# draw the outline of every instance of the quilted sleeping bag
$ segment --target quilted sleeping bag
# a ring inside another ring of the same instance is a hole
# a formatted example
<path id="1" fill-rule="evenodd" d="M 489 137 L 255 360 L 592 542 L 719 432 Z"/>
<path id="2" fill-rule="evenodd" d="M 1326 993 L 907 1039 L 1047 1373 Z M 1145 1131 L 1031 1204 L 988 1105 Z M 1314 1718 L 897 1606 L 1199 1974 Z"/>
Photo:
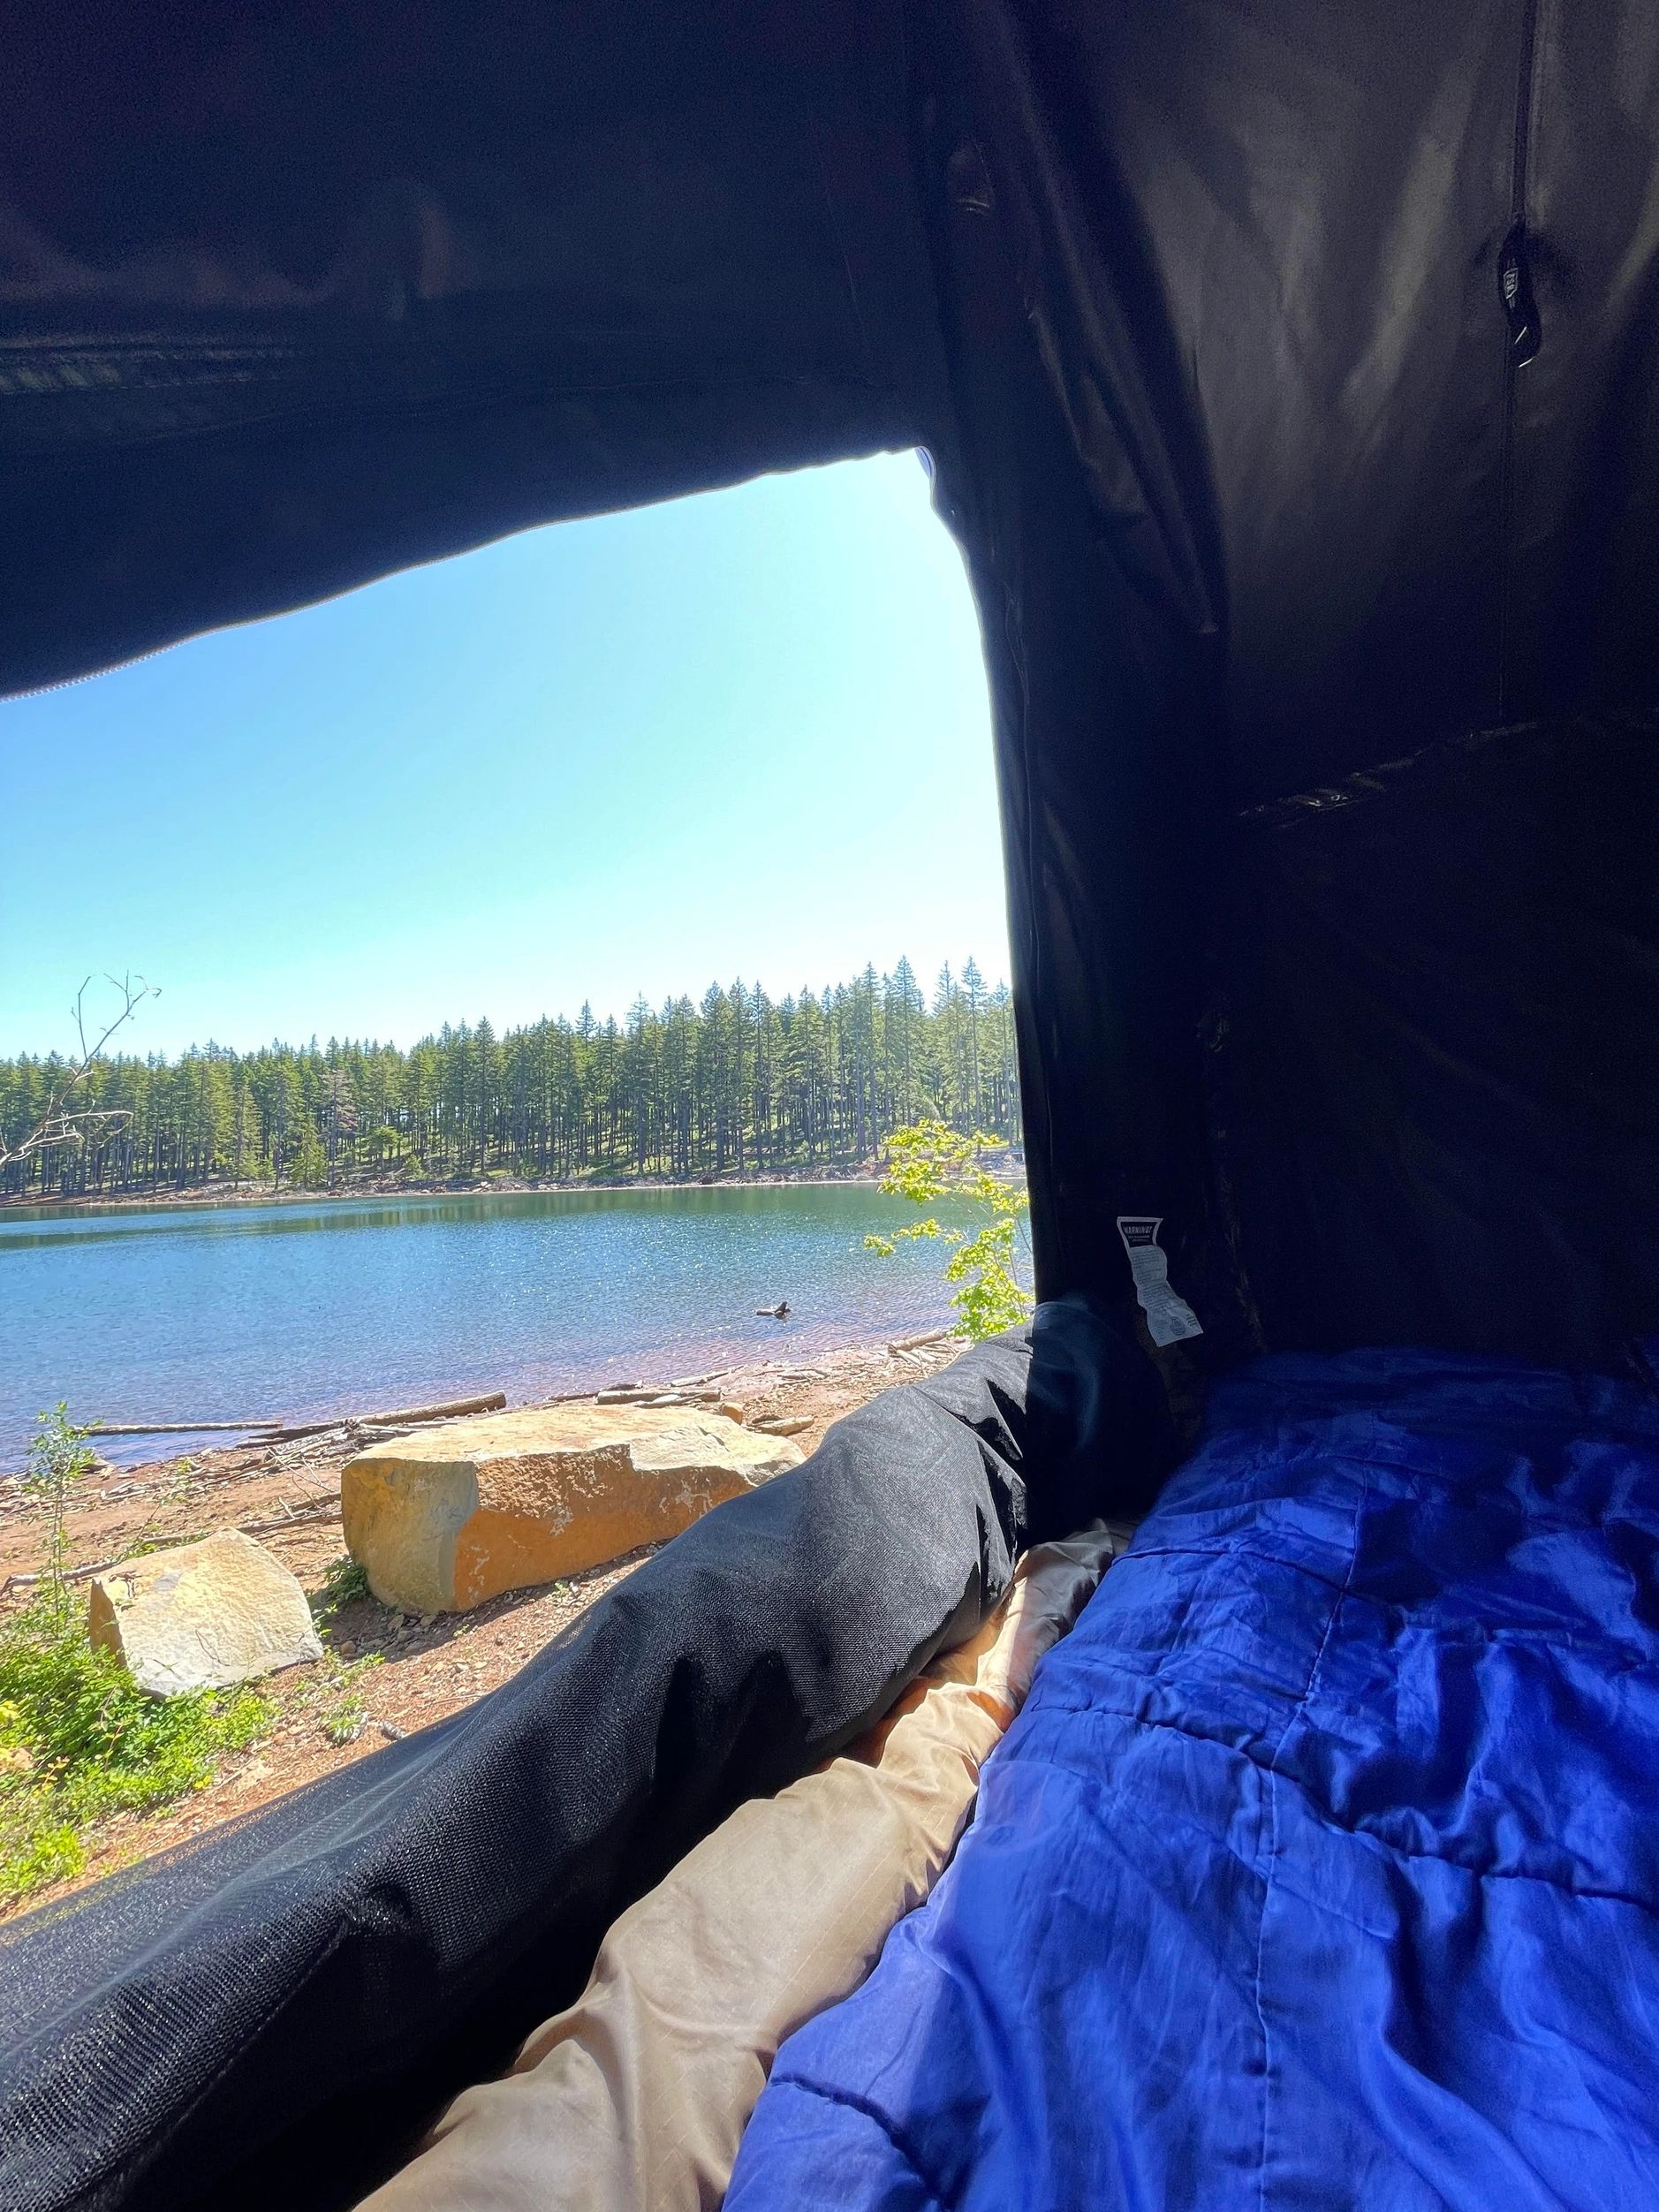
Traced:
<path id="1" fill-rule="evenodd" d="M 744 2142 L 727 2204 L 736 2212 L 862 2206 L 894 2212 L 1062 2207 L 1394 2212 L 1651 2208 L 1659 2200 L 1659 1406 L 1635 1385 L 1464 1358 L 1377 1352 L 1267 1359 L 1216 1390 L 1208 1433 L 1068 1639 L 1044 1661 L 1024 1714 L 983 1773 L 977 1815 L 930 1902 L 898 1926 L 864 1988 L 786 2042 Z"/>

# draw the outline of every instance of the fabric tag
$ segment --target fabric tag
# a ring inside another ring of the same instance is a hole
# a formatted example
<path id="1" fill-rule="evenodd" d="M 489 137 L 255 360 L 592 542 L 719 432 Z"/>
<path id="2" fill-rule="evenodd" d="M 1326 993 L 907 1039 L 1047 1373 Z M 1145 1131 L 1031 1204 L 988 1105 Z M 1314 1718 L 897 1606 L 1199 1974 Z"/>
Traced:
<path id="1" fill-rule="evenodd" d="M 1193 1311 L 1169 1284 L 1167 1257 L 1156 1240 L 1163 1216 L 1119 1216 L 1116 1223 L 1126 1251 L 1137 1292 L 1138 1301 L 1146 1316 L 1148 1331 L 1155 1345 L 1160 1347 L 1202 1334 L 1201 1325 Z"/>

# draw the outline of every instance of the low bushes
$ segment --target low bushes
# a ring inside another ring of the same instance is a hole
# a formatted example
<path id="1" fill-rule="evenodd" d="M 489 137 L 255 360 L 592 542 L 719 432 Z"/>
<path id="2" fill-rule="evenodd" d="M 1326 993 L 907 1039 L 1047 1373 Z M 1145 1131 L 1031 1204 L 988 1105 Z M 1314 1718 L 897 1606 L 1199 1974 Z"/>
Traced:
<path id="1" fill-rule="evenodd" d="M 80 1870 L 86 1862 L 87 1830 L 113 1814 L 149 1808 L 210 1782 L 218 1754 L 253 1744 L 270 1722 L 271 1707 L 258 1693 L 247 1688 L 159 1701 L 137 1689 L 114 1656 L 87 1643 L 83 1606 L 57 1604 L 45 1583 L 31 1602 L 0 1624 L 0 1906 Z"/>
<path id="2" fill-rule="evenodd" d="M 0 1907 L 82 1869 L 90 1828 L 113 1814 L 160 1806 L 211 1781 L 218 1754 L 253 1744 L 269 1723 L 273 1710 L 264 1697 L 247 1688 L 158 1701 L 138 1689 L 112 1655 L 93 1648 L 87 1640 L 86 1602 L 69 1578 L 65 1514 L 71 1489 L 94 1463 L 84 1436 L 61 1405 L 41 1418 L 24 1484 L 45 1525 L 43 1570 L 28 1602 L 0 1619 Z"/>

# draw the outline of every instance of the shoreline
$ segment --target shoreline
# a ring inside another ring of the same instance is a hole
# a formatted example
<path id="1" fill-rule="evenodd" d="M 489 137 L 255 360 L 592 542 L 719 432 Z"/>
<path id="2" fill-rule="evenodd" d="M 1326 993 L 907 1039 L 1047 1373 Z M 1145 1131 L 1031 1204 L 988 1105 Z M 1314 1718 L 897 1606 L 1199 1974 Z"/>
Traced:
<path id="1" fill-rule="evenodd" d="M 582 1193 L 589 1192 L 675 1193 L 701 1190 L 876 1186 L 883 1170 L 867 1162 L 843 1169 L 663 1178 L 523 1178 L 505 1176 L 405 1181 L 390 1176 L 316 1189 L 268 1188 L 246 1182 L 188 1186 L 169 1193 L 90 1193 L 49 1198 L 0 1193 L 0 1215 L 9 1212 L 44 1215 L 304 1204 L 347 1203 L 368 1198 L 439 1197 Z"/>
<path id="2" fill-rule="evenodd" d="M 830 1369 L 883 1354 L 903 1354 L 950 1339 L 959 1351 L 954 1316 L 945 1313 L 846 1336 L 828 1345 L 802 1340 L 780 1321 L 769 1346 L 715 1338 L 607 1355 L 597 1366 L 580 1368 L 556 1388 L 526 1387 L 522 1379 L 481 1383 L 475 1375 L 411 1388 L 402 1399 L 406 1405 L 436 1404 L 488 1390 L 504 1393 L 508 1412 L 531 1411 L 592 1398 L 597 1392 L 648 1380 L 655 1367 L 666 1377 L 654 1387 L 671 1391 L 687 1379 L 678 1365 L 699 1358 L 707 1364 L 694 1379 L 701 1383 L 723 1375 L 746 1386 L 761 1378 L 822 1365 Z M 242 1454 L 278 1450 L 302 1440 L 307 1451 L 330 1451 L 330 1440 L 360 1427 L 365 1414 L 360 1401 L 345 1409 L 336 1404 L 303 1405 L 238 1424 L 210 1413 L 201 1428 L 159 1415 L 153 1433 L 88 1437 L 98 1468 L 93 1482 L 144 1481 L 176 1465 L 239 1461 Z M 9 1462 L 0 1443 L 0 1521 L 10 1509 L 27 1471 L 27 1444 Z"/>
<path id="3" fill-rule="evenodd" d="M 324 1411 L 297 1415 L 281 1424 L 215 1425 L 195 1429 L 166 1423 L 152 1434 L 121 1440 L 147 1456 L 119 1459 L 105 1457 L 96 1435 L 87 1440 L 97 1457 L 71 1508 L 71 1517 L 110 1489 L 141 1489 L 184 1466 L 209 1482 L 240 1481 L 261 1466 L 342 1461 L 380 1431 L 379 1423 L 366 1430 L 361 1411 Z M 664 1369 L 672 1363 L 660 1352 L 646 1355 L 640 1375 L 624 1379 L 592 1376 L 570 1388 L 516 1398 L 508 1390 L 504 1413 L 534 1412 L 593 1401 L 602 1390 L 626 1388 L 672 1393 L 716 1382 L 744 1397 L 814 1375 L 824 1380 L 885 1362 L 898 1367 L 892 1380 L 904 1380 L 909 1362 L 953 1357 L 966 1345 L 948 1319 L 895 1337 L 881 1332 L 823 1346 L 792 1345 L 784 1337 L 775 1350 L 754 1356 L 739 1355 L 695 1374 L 651 1378 L 651 1360 Z M 24 1469 L 0 1469 L 0 1528 L 28 1511 L 18 1484 Z M 424 1417 L 417 1416 L 388 1430 L 447 1427 L 476 1413 L 436 1412 Z M 433 1385 L 428 1405 L 443 1399 L 443 1389 Z"/>
<path id="4" fill-rule="evenodd" d="M 0 1894 L 0 1924 L 272 1802 L 392 1742 L 448 1718 L 506 1682 L 655 1549 L 635 1550 L 569 1577 L 511 1591 L 468 1611 L 425 1617 L 401 1613 L 361 1593 L 330 1600 L 330 1585 L 346 1558 L 339 1508 L 340 1470 L 359 1444 L 340 1428 L 281 1445 L 253 1443 L 109 1469 L 77 1486 L 65 1517 L 79 1591 L 90 1572 L 225 1527 L 239 1528 L 292 1571 L 319 1612 L 326 1658 L 267 1677 L 255 1686 L 270 1708 L 267 1726 L 247 1748 L 222 1754 L 211 1781 L 162 1805 L 108 1816 L 87 1830 L 86 1865 L 25 1893 Z M 962 1347 L 942 1337 L 750 1360 L 718 1372 L 750 1427 L 788 1435 L 807 1457 L 836 1420 L 885 1390 L 938 1373 Z M 0 1483 L 0 1608 L 20 1607 L 30 1587 L 11 1579 L 39 1572 L 47 1530 L 36 1501 Z"/>

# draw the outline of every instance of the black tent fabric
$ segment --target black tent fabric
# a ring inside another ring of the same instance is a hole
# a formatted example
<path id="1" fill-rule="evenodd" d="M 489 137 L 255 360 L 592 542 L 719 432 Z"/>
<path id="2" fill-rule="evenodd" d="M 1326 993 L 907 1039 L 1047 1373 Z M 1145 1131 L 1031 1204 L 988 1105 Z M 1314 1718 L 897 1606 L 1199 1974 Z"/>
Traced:
<path id="1" fill-rule="evenodd" d="M 1109 1280 L 1119 1213 L 1163 1212 L 1173 1276 L 1228 1353 L 1245 1336 L 1276 1348 L 1401 1341 L 1608 1361 L 1655 1318 L 1655 1016 L 1654 725 L 1656 31 L 1651 11 L 1618 5 L 1236 4 L 1130 8 L 1004 7 L 992 0 L 938 36 L 929 65 L 959 96 L 931 150 L 940 296 L 950 303 L 966 520 L 996 682 L 1043 1261 L 1064 1284 Z"/>
<path id="2" fill-rule="evenodd" d="M 936 1378 L 890 1391 L 837 1425 L 813 1458 L 759 1490 L 716 1509 L 604 1596 L 511 1683 L 468 1710 L 59 1910 L 29 1917 L 0 1943 L 0 2201 L 12 2212 L 52 2207 L 346 2206 L 383 2175 L 431 2111 L 464 2082 L 500 2068 L 534 2022 L 575 1997 L 607 1925 L 738 1803 L 793 1780 L 877 1718 L 937 1650 L 970 1634 L 1003 1595 L 1021 1549 L 1106 1512 L 1133 1518 L 1150 1503 L 1170 1453 L 1155 1371 L 1125 1333 L 1071 1300 L 1040 1308 L 1034 1327 L 978 1346 Z"/>
<path id="3" fill-rule="evenodd" d="M 1647 0 L 1178 0 L 1154 8 L 1034 0 L 756 0 L 656 7 L 371 0 L 284 10 L 103 3 L 93 11 L 11 12 L 0 77 L 0 686 L 45 684 L 536 522 L 908 442 L 926 445 L 978 591 L 994 693 L 1040 1282 L 1136 1302 L 1119 1216 L 1161 1218 L 1171 1278 L 1220 1364 L 1250 1347 L 1407 1341 L 1617 1364 L 1659 1318 L 1654 1095 L 1659 914 L 1646 830 L 1655 795 L 1659 27 Z"/>
<path id="4" fill-rule="evenodd" d="M 1652 830 L 1659 792 L 1659 16 L 1648 0 L 964 0 L 683 1 L 298 0 L 286 8 L 102 1 L 86 11 L 11 10 L 0 32 L 0 687 L 48 684 L 534 523 L 887 447 L 924 445 L 979 596 L 994 707 L 1038 1276 L 1045 1298 L 1087 1293 L 1193 1367 L 1270 1348 L 1410 1343 L 1616 1367 L 1659 1322 L 1659 885 Z M 786 1640 L 810 1592 L 752 1552 L 722 1611 L 698 1577 L 701 1534 L 650 1571 L 710 1609 L 681 1655 L 707 1696 L 696 1743 L 751 1746 L 692 1797 L 617 1795 L 590 1843 L 640 1873 L 739 1786 L 758 1787 L 871 1710 L 1019 1538 L 989 1464 L 896 1433 L 846 1472 L 874 1521 L 818 1527 L 837 1602 Z M 199 2043 L 155 2095 L 206 2100 L 166 2161 L 103 2193 L 182 2202 L 267 2085 L 277 2120 L 362 2037 L 372 2071 L 417 1974 L 376 1979 L 399 1927 L 467 2002 L 468 1980 L 401 1891 L 341 1928 L 337 2011 L 309 2052 L 261 2038 L 212 2087 Z M 71 1977 L 86 2040 L 24 2042 L 31 2098 L 80 2084 L 91 2141 L 129 2141 L 93 2094 L 186 1954 L 162 1928 L 201 1898 L 187 1866 L 91 1906 L 16 1950 Z M 292 1834 L 295 1916 L 331 1881 L 328 1797 Z M 478 1723 L 543 1813 L 530 1707 Z M 597 1672 L 652 1742 L 663 1677 L 620 1664 Z M 423 1843 L 453 1883 L 475 1838 L 453 1792 Z M 408 2079 L 443 2073 L 442 2028 L 405 2015 Z M 575 1978 L 600 1894 L 573 1887 L 561 1957 Z M 720 1655 L 730 1639 L 781 1689 L 765 1718 Z M 821 1699 L 813 1671 L 852 1667 L 867 1638 L 871 1668 Z M 497 1777 L 475 1821 L 518 1818 Z M 392 1799 L 423 1753 L 382 1767 Z"/>

